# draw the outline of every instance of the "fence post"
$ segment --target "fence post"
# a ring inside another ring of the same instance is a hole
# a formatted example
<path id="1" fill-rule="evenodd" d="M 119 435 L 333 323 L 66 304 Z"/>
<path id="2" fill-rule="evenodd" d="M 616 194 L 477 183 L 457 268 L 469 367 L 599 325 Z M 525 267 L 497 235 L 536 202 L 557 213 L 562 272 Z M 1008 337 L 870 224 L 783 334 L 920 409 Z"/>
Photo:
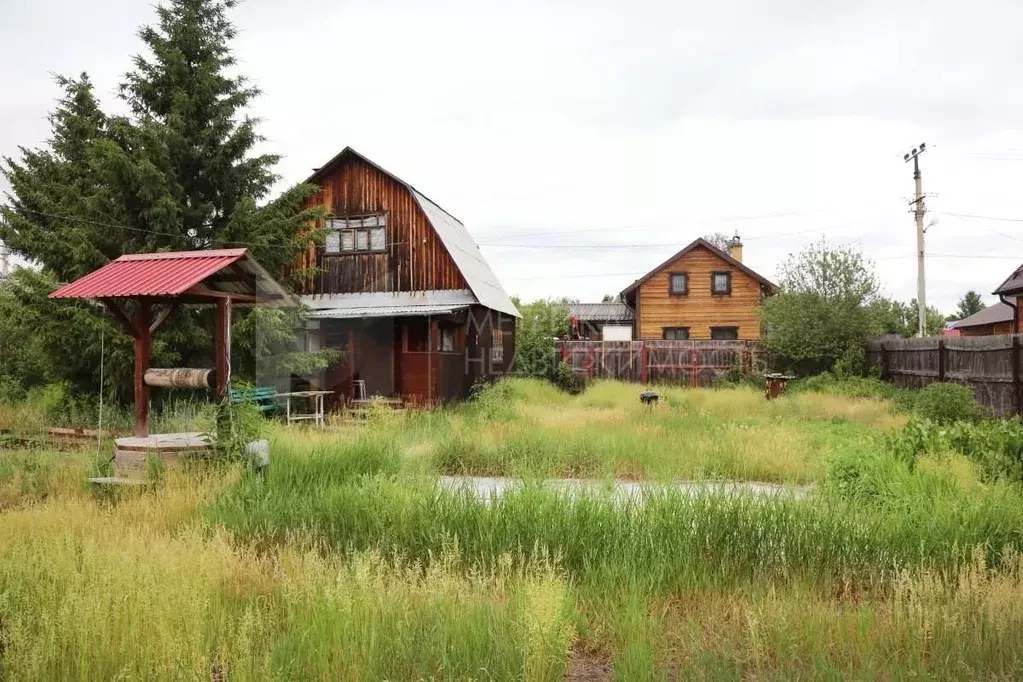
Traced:
<path id="1" fill-rule="evenodd" d="M 883 339 L 880 342 L 881 364 L 881 378 L 886 381 L 890 380 L 890 362 L 888 350 Z"/>
<path id="2" fill-rule="evenodd" d="M 946 364 L 945 359 L 945 344 L 943 338 L 938 338 L 938 382 L 944 382 L 945 378 L 945 368 Z"/>
<path id="3" fill-rule="evenodd" d="M 1012 334 L 1012 380 L 1014 405 L 1017 415 L 1023 414 L 1023 402 L 1021 402 L 1020 352 L 1020 338 L 1018 334 Z"/>
<path id="4" fill-rule="evenodd" d="M 644 343 L 641 347 L 641 365 L 640 372 L 641 374 L 640 379 L 641 383 L 646 384 L 648 380 L 649 349 Z"/>

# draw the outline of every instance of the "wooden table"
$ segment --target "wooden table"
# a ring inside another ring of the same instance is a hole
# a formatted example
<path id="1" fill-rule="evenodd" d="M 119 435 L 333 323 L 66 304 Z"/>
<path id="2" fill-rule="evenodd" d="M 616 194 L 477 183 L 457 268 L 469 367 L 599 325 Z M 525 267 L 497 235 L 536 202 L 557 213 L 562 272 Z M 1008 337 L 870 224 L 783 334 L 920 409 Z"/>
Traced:
<path id="1" fill-rule="evenodd" d="M 278 399 L 284 398 L 286 402 L 286 422 L 289 426 L 294 422 L 298 421 L 313 420 L 317 426 L 323 427 L 324 421 L 324 397 L 333 393 L 332 391 L 296 391 L 298 392 L 279 393 L 274 397 Z M 293 413 L 291 407 L 292 398 L 311 398 L 313 403 L 313 413 Z"/>

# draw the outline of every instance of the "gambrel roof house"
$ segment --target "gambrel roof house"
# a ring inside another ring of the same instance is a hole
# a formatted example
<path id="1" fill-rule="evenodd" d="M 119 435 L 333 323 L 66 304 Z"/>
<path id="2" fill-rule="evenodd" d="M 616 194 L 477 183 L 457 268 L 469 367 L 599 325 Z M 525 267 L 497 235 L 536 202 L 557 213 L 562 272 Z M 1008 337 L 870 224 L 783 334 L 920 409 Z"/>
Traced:
<path id="1" fill-rule="evenodd" d="M 347 146 L 307 179 L 321 188 L 310 204 L 325 204 L 329 214 L 321 227 L 326 229 L 325 244 L 308 248 L 303 265 L 315 267 L 316 274 L 304 283 L 301 300 L 308 308 L 313 329 L 310 344 L 344 349 L 344 359 L 325 373 L 324 387 L 346 397 L 385 396 L 431 401 L 466 397 L 473 382 L 509 371 L 514 353 L 514 332 L 519 313 L 462 222 L 412 186 Z"/>

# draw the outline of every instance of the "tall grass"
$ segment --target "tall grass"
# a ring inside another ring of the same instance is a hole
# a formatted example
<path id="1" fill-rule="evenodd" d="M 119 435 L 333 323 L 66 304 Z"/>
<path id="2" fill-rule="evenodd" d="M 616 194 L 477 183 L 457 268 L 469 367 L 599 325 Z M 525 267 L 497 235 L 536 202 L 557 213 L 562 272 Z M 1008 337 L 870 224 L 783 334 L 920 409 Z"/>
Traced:
<path id="1" fill-rule="evenodd" d="M 1017 679 L 1023 676 L 1023 494 L 1018 484 L 985 476 L 983 467 L 959 453 L 925 450 L 908 459 L 885 448 L 881 435 L 903 423 L 886 402 L 799 393 L 769 404 L 751 390 L 689 391 L 662 388 L 662 404 L 647 410 L 635 400 L 635 387 L 601 382 L 572 398 L 537 381 L 502 382 L 459 408 L 403 415 L 380 411 L 361 424 L 335 430 L 275 429 L 270 469 L 258 474 L 231 469 L 168 471 L 161 485 L 100 495 L 81 482 L 96 463 L 87 452 L 73 457 L 40 452 L 0 453 L 0 679 L 416 680 L 435 679 L 556 680 L 614 675 L 618 679 Z M 600 492 L 568 498 L 531 479 L 536 475 L 726 478 L 814 481 L 816 490 L 807 497 L 694 496 L 651 485 L 640 502 Z M 485 500 L 437 487 L 436 471 L 526 474 L 524 488 Z"/>
<path id="2" fill-rule="evenodd" d="M 221 531 L 205 531 L 194 514 L 197 504 L 212 498 L 224 481 L 213 479 L 202 482 L 178 479 L 160 491 L 131 496 L 114 505 L 97 504 L 85 496 L 6 513 L 0 533 L 0 675 L 10 679 L 237 679 L 241 680 L 482 678 L 555 680 L 563 677 L 565 656 L 574 635 L 568 588 L 549 561 L 518 569 L 507 562 L 484 570 L 455 570 L 456 548 L 448 548 L 426 562 L 412 562 L 371 552 L 339 557 L 301 539 L 271 552 L 258 552 Z"/>
<path id="3" fill-rule="evenodd" d="M 641 501 L 622 501 L 599 493 L 571 500 L 534 484 L 482 504 L 471 494 L 440 490 L 429 480 L 403 478 L 390 442 L 367 437 L 327 454 L 279 453 L 267 476 L 246 478 L 224 494 L 207 511 L 210 521 L 259 543 L 282 543 L 299 529 L 338 550 L 377 551 L 424 559 L 456 540 L 468 561 L 494 565 L 507 553 L 553 552 L 574 579 L 585 582 L 643 584 L 658 592 L 712 586 L 724 588 L 757 581 L 821 584 L 850 579 L 870 583 L 887 581 L 896 570 L 909 569 L 955 573 L 979 545 L 997 562 L 1004 549 L 1023 546 L 1023 510 L 1017 490 L 1006 484 L 961 488 L 941 476 L 921 474 L 897 480 L 903 486 L 885 506 L 863 503 L 860 497 L 826 493 L 811 498 L 702 495 L 694 498 L 680 491 L 650 489 Z"/>

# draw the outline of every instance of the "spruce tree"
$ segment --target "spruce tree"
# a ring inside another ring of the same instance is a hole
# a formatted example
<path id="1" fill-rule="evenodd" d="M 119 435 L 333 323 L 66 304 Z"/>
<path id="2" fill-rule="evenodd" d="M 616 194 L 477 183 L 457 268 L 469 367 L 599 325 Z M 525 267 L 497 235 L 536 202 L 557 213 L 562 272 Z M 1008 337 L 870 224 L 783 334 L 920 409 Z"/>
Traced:
<path id="1" fill-rule="evenodd" d="M 103 114 L 87 76 L 58 80 L 65 93 L 51 116 L 53 138 L 42 150 L 21 149 L 21 160 L 4 159 L 2 171 L 11 183 L 6 225 L 0 228 L 0 236 L 14 252 L 42 266 L 49 282 L 67 282 L 90 272 L 123 253 L 247 246 L 270 273 L 286 283 L 305 274 L 295 267 L 297 254 L 317 235 L 306 228 L 323 211 L 306 207 L 317 188 L 299 184 L 268 203 L 267 199 L 277 178 L 273 171 L 278 155 L 256 153 L 258 120 L 245 112 L 260 92 L 243 77 L 230 74 L 236 62 L 229 44 L 237 32 L 227 16 L 235 0 L 171 0 L 156 8 L 157 22 L 138 31 L 146 52 L 135 57 L 119 91 L 130 112 L 122 117 Z M 160 331 L 161 355 L 191 367 L 211 363 L 211 322 L 206 315 L 191 311 L 174 316 Z M 52 356 L 61 358 L 60 373 L 87 391 L 95 387 L 94 353 L 72 353 L 61 333 L 68 316 L 50 319 Z M 261 333 L 257 325 L 239 325 L 235 369 L 254 368 L 253 350 L 261 345 L 244 335 Z M 95 348 L 105 324 L 79 326 L 80 346 Z M 68 309 L 43 303 L 35 286 L 32 304 L 42 315 Z M 273 336 L 282 337 L 295 322 L 294 317 L 277 316 Z"/>

